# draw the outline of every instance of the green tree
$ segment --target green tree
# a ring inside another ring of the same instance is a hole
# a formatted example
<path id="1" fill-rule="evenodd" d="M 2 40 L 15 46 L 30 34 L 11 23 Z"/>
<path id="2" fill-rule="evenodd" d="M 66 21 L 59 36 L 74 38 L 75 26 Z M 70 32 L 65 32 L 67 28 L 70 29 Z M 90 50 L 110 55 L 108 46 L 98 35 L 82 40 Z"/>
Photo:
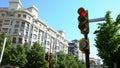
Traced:
<path id="1" fill-rule="evenodd" d="M 105 23 L 101 23 L 97 24 L 100 26 L 98 26 L 98 30 L 97 30 L 93 33 L 96 34 L 96 40 L 95 38 L 96 45 L 95 46 L 97 47 L 98 51 L 98 56 L 100 56 L 103 60 L 103 62 L 107 64 L 109 68 L 113 68 L 115 66 L 112 64 L 117 62 L 116 57 L 120 57 L 120 56 L 116 56 L 118 53 L 120 48 L 120 44 L 119 43 L 120 37 L 118 37 L 119 33 L 119 29 L 120 27 L 118 26 L 118 22 L 116 21 L 115 23 L 110 15 L 111 12 L 109 10 L 106 14 L 105 19 L 106 17 L 106 22 Z"/>
<path id="2" fill-rule="evenodd" d="M 25 49 L 20 45 L 16 46 L 16 48 L 12 46 L 12 42 L 10 37 L 7 37 L 6 45 L 5 48 L 2 61 L 1 65 L 5 65 L 9 64 L 15 66 L 23 67 L 26 63 L 27 62 L 26 58 Z M 1 45 L 2 45 L 2 44 L 4 41 L 5 35 L 6 37 L 5 33 L 1 33 L 3 34 L 0 34 L 0 44 Z M 1 50 L 0 50 L 1 52 L 2 51 L 2 47 L 3 46 L 1 46 L 0 47 Z"/>
<path id="3" fill-rule="evenodd" d="M 68 53 L 66 56 L 66 64 L 68 68 L 78 68 L 78 64 L 76 62 L 74 55 L 72 53 Z"/>
<path id="4" fill-rule="evenodd" d="M 0 64 L 5 65 L 10 63 L 10 60 L 8 56 L 10 56 L 10 53 L 12 49 L 12 47 L 11 43 L 12 43 L 10 38 L 8 38 L 6 44 L 3 56 L 2 63 Z M 2 46 L 1 49 L 2 51 Z"/>
<path id="5" fill-rule="evenodd" d="M 27 56 L 28 63 L 25 65 L 25 68 L 34 68 L 32 67 L 37 68 L 44 68 L 45 66 L 45 55 L 43 47 L 42 46 L 41 47 L 39 43 L 35 42 L 31 48 L 31 49 L 26 52 Z"/>
<path id="6" fill-rule="evenodd" d="M 5 35 L 7 34 L 3 33 L 1 34 L 0 35 L 0 44 L 1 46 L 4 41 Z"/>
<path id="7" fill-rule="evenodd" d="M 85 68 L 85 63 L 78 59 L 78 57 L 75 57 L 72 53 L 64 54 L 63 52 L 59 52 L 58 54 L 57 63 L 56 67 L 57 66 L 56 68 Z"/>
<path id="8" fill-rule="evenodd" d="M 63 52 L 59 52 L 57 55 L 57 66 L 56 64 L 57 67 L 55 68 L 67 68 L 67 66 L 65 62 L 66 60 L 66 56 Z"/>
<path id="9" fill-rule="evenodd" d="M 19 46 L 18 44 L 16 48 L 12 48 L 9 54 L 10 54 L 9 58 L 10 60 L 10 64 L 14 66 L 24 67 L 24 66 L 27 62 L 25 51 L 24 47 L 20 45 Z"/>
<path id="10" fill-rule="evenodd" d="M 5 49 L 4 55 L 3 58 L 2 65 L 10 64 L 11 65 L 15 67 L 17 66 L 20 67 L 24 67 L 24 66 L 27 62 L 25 51 L 26 50 L 22 47 L 24 46 L 18 45 L 15 47 L 8 45 Z"/>
<path id="11" fill-rule="evenodd" d="M 76 64 L 77 62 L 78 68 L 86 68 L 85 62 L 81 60 L 79 60 L 77 56 L 75 57 L 74 57 Z"/>

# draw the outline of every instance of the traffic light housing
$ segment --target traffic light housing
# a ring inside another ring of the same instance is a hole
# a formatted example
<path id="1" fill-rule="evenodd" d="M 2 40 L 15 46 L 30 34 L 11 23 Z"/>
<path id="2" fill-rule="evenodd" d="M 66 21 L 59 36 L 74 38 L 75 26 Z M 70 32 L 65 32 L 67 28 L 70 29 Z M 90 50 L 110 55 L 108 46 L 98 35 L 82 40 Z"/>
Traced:
<path id="1" fill-rule="evenodd" d="M 85 9 L 81 7 L 81 8 L 78 9 L 78 15 L 79 13 L 78 20 L 79 22 L 78 27 L 81 31 L 82 34 L 88 34 L 89 32 L 89 24 L 88 11 L 87 10 L 83 10 Z"/>
<path id="2" fill-rule="evenodd" d="M 51 59 L 53 55 L 50 51 L 50 55 L 49 55 Z"/>
<path id="3" fill-rule="evenodd" d="M 79 44 L 79 48 L 83 53 L 87 50 L 89 50 L 89 40 L 84 38 L 82 38 L 81 40 L 80 38 Z"/>
<path id="4" fill-rule="evenodd" d="M 47 52 L 45 55 L 45 60 L 49 60 L 49 56 Z"/>

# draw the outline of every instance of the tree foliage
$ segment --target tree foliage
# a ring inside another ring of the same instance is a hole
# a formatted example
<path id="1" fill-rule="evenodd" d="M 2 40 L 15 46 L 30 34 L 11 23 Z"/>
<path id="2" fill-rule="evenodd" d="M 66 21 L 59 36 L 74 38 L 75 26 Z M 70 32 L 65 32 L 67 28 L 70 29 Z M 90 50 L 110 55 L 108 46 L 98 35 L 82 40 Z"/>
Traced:
<path id="1" fill-rule="evenodd" d="M 45 67 L 45 54 L 42 46 L 40 46 L 40 44 L 35 42 L 31 48 L 26 52 L 27 56 L 27 58 L 28 62 L 25 67 L 28 68 L 34 68 L 32 67 L 37 68 L 41 68 Z"/>
<path id="2" fill-rule="evenodd" d="M 22 47 L 24 46 L 18 45 L 16 46 L 18 47 L 14 47 L 8 46 L 6 47 L 5 50 L 3 58 L 2 65 L 11 64 L 9 65 L 15 66 L 24 67 L 24 66 L 27 62 L 25 51 L 26 50 Z"/>
<path id="3" fill-rule="evenodd" d="M 71 53 L 65 54 L 63 52 L 59 52 L 61 53 L 58 53 L 57 61 L 56 68 L 85 68 L 85 63 L 84 62 L 79 60 L 78 57 L 73 57 L 75 56 Z"/>
<path id="4" fill-rule="evenodd" d="M 120 56 L 120 54 L 119 56 L 115 56 L 118 55 L 120 51 L 120 45 L 119 40 L 120 42 L 120 35 L 119 37 L 120 33 L 119 34 L 120 27 L 118 23 L 120 23 L 120 16 L 118 16 L 119 18 L 118 17 L 115 23 L 110 15 L 111 12 L 109 10 L 106 14 L 105 19 L 106 17 L 106 22 L 97 24 L 100 26 L 98 26 L 98 30 L 97 30 L 93 33 L 96 34 L 96 40 L 95 38 L 96 45 L 95 46 L 97 47 L 98 51 L 98 56 L 100 56 L 103 60 L 109 67 L 109 68 L 113 68 L 113 63 L 118 63 L 120 62 L 119 60 L 119 62 L 117 61 L 119 59 Z M 118 59 L 115 59 L 117 58 L 118 58 Z"/>
<path id="5" fill-rule="evenodd" d="M 45 57 L 45 53 L 44 49 L 39 43 L 35 42 L 31 47 L 26 43 L 23 45 L 12 45 L 12 43 L 11 38 L 7 38 L 6 46 L 5 49 L 2 61 L 2 63 L 0 64 L 5 65 L 9 64 L 15 67 L 17 66 L 21 68 L 46 68 L 45 66 L 46 62 Z M 54 54 L 51 60 L 52 61 L 51 66 L 51 68 L 85 68 L 85 63 L 79 60 L 78 57 L 74 57 L 71 53 L 67 54 L 62 53 L 64 52 L 59 52 L 58 54 L 57 52 L 57 59 L 55 54 Z M 5 34 L 3 33 L 4 34 L 0 34 L 0 44 L 2 45 L 3 41 L 4 43 Z M 0 53 L 2 49 L 2 47 L 1 45 L 0 47 Z"/>
<path id="6" fill-rule="evenodd" d="M 2 45 L 3 41 L 4 43 L 5 33 L 1 33 L 3 34 L 0 34 L 0 45 Z"/>

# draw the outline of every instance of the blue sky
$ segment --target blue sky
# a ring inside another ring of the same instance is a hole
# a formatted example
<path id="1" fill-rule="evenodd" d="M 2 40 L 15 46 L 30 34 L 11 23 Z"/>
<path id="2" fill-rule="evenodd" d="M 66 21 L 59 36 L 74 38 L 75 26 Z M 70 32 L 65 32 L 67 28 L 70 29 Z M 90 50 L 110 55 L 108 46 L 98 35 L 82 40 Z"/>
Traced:
<path id="1" fill-rule="evenodd" d="M 89 19 L 97 18 L 102 17 L 104 17 L 106 13 L 106 11 L 110 10 L 112 12 L 111 16 L 112 16 L 114 20 L 116 17 L 120 12 L 120 1 L 118 0 L 21 0 L 21 1 L 23 5 L 23 7 L 26 7 L 34 5 L 37 7 L 38 7 L 39 11 L 39 18 L 40 18 L 53 28 L 56 30 L 64 30 L 66 34 L 66 37 L 69 42 L 74 39 L 81 39 L 83 36 L 80 32 L 77 26 L 78 26 L 78 19 L 77 21 L 78 16 L 77 12 L 78 8 L 83 7 L 87 10 L 88 10 L 89 14 Z M 94 47 L 95 41 L 94 42 L 95 35 L 93 34 L 94 32 L 97 28 L 97 23 L 103 23 L 101 22 L 93 22 L 95 23 L 90 23 L 90 31 L 89 35 L 90 45 L 90 56 L 95 57 L 96 57 L 97 51 L 98 50 Z M 8 4 L 9 0 L 1 0 L 0 5 L 0 7 L 8 7 L 9 3 Z"/>

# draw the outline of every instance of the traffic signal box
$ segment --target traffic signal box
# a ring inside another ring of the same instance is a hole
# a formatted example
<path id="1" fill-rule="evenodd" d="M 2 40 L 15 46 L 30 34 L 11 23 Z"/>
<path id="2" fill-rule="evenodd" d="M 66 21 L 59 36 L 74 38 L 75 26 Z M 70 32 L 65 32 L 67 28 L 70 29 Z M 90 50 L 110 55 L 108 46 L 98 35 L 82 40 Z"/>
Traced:
<path id="1" fill-rule="evenodd" d="M 49 56 L 47 52 L 45 55 L 45 60 L 49 60 Z"/>
<path id="2" fill-rule="evenodd" d="M 88 11 L 84 10 L 84 8 L 79 8 L 78 11 L 79 16 L 78 17 L 79 24 L 78 27 L 81 31 L 82 34 L 88 34 L 89 32 L 89 22 L 88 15 Z"/>
<path id="3" fill-rule="evenodd" d="M 46 61 L 47 60 L 51 60 L 53 55 L 51 52 L 50 53 L 46 53 L 45 56 Z"/>
<path id="4" fill-rule="evenodd" d="M 53 55 L 50 51 L 50 55 L 49 55 L 51 59 Z"/>
<path id="5" fill-rule="evenodd" d="M 81 39 L 80 39 L 79 44 L 79 48 L 84 54 L 85 52 L 85 50 L 89 50 L 89 40 L 84 38 L 83 38 Z"/>
<path id="6" fill-rule="evenodd" d="M 52 61 L 53 53 L 49 52 L 51 53 L 46 53 L 45 56 L 46 63 L 46 67 L 52 68 L 51 65 L 52 65 Z"/>

